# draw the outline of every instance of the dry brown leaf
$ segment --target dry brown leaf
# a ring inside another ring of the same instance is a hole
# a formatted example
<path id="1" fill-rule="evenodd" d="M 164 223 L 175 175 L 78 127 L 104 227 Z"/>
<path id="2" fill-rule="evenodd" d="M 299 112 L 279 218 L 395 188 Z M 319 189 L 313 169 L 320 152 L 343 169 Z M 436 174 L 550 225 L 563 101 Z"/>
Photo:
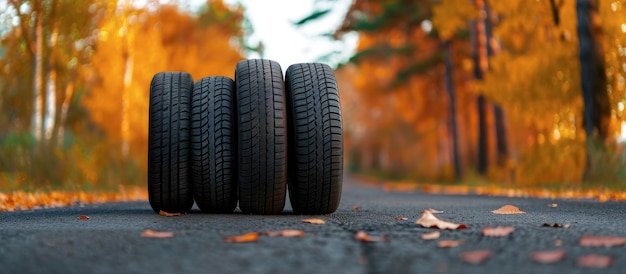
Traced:
<path id="1" fill-rule="evenodd" d="M 480 264 L 492 257 L 492 254 L 490 250 L 475 250 L 473 251 L 469 251 L 461 253 L 460 256 L 461 260 L 467 263 L 472 264 Z"/>
<path id="2" fill-rule="evenodd" d="M 552 223 L 545 223 L 541 226 L 543 227 L 547 227 L 562 228 L 570 228 L 571 226 L 571 224 L 567 223 L 568 224 Z"/>
<path id="3" fill-rule="evenodd" d="M 433 232 L 422 234 L 421 237 L 424 240 L 432 240 L 437 239 L 439 238 L 441 234 L 440 231 L 433 231 Z"/>
<path id="4" fill-rule="evenodd" d="M 141 237 L 150 238 L 170 238 L 174 236 L 174 233 L 172 232 L 160 232 L 154 231 L 150 229 L 147 229 L 141 233 Z"/>
<path id="5" fill-rule="evenodd" d="M 424 227 L 428 228 L 449 229 L 453 230 L 458 229 L 466 229 L 469 227 L 464 224 L 457 224 L 441 220 L 434 216 L 431 212 L 424 210 L 421 217 L 415 223 Z"/>
<path id="6" fill-rule="evenodd" d="M 431 213 L 436 214 L 444 213 L 444 211 L 437 210 L 432 208 L 428 208 L 430 209 L 425 210 Z"/>
<path id="7" fill-rule="evenodd" d="M 515 231 L 514 227 L 510 226 L 505 227 L 501 226 L 496 226 L 498 227 L 489 227 L 483 228 L 482 233 L 484 236 L 497 237 L 505 237 L 509 235 Z"/>
<path id="8" fill-rule="evenodd" d="M 235 243 L 256 242 L 257 241 L 259 237 L 259 233 L 257 232 L 251 232 L 240 235 L 226 237 L 224 238 L 224 242 L 233 243 Z"/>
<path id="9" fill-rule="evenodd" d="M 409 219 L 406 217 L 401 217 L 397 216 L 399 217 L 394 217 L 395 220 L 400 221 L 405 221 Z"/>
<path id="10" fill-rule="evenodd" d="M 450 248 L 457 247 L 465 243 L 465 241 L 461 240 L 442 240 L 438 242 L 438 247 L 443 248 Z"/>
<path id="11" fill-rule="evenodd" d="M 520 210 L 518 207 L 511 205 L 504 205 L 502 207 L 492 211 L 493 213 L 498 214 L 524 214 L 525 212 Z"/>
<path id="12" fill-rule="evenodd" d="M 554 208 L 558 207 L 558 204 L 554 203 L 550 203 L 552 204 L 548 204 L 548 207 Z"/>
<path id="13" fill-rule="evenodd" d="M 304 223 L 315 224 L 325 224 L 325 221 L 321 219 L 313 218 L 309 219 L 305 219 L 301 221 Z"/>
<path id="14" fill-rule="evenodd" d="M 357 205 L 356 204 L 353 208 L 354 211 L 359 211 L 360 209 L 361 208 Z"/>
<path id="15" fill-rule="evenodd" d="M 179 216 L 182 214 L 180 213 L 172 213 L 161 210 L 159 211 L 159 215 L 168 217 Z"/>
<path id="16" fill-rule="evenodd" d="M 577 265 L 581 267 L 604 268 L 609 267 L 613 262 L 613 257 L 611 256 L 602 255 L 594 254 L 591 254 L 587 255 L 578 257 L 577 261 Z"/>
<path id="17" fill-rule="evenodd" d="M 362 231 L 358 231 L 355 236 L 356 239 L 362 242 L 381 242 L 388 241 L 388 237 L 386 236 L 371 236 L 366 233 L 367 232 Z"/>
<path id="18" fill-rule="evenodd" d="M 89 220 L 90 218 L 89 216 L 85 215 L 81 215 L 77 217 L 79 220 Z"/>
<path id="19" fill-rule="evenodd" d="M 304 236 L 305 232 L 300 230 L 296 230 L 286 229 L 288 230 L 274 231 L 266 231 L 265 234 L 266 236 L 273 237 L 300 237 Z"/>
<path id="20" fill-rule="evenodd" d="M 626 238 L 621 237 L 603 236 L 583 236 L 578 243 L 582 246 L 591 247 L 605 247 L 622 246 L 626 244 Z"/>
<path id="21" fill-rule="evenodd" d="M 565 258 L 566 252 L 562 250 L 555 250 L 553 251 L 536 251 L 531 253 L 530 256 L 531 260 L 544 264 L 548 264 L 557 262 Z"/>

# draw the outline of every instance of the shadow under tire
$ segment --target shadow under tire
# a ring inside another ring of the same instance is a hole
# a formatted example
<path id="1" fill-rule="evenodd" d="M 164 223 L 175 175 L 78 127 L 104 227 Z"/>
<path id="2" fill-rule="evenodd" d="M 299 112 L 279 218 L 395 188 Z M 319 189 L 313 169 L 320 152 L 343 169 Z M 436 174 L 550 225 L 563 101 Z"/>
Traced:
<path id="1" fill-rule="evenodd" d="M 193 80 L 190 74 L 185 72 L 162 72 L 154 75 L 150 87 L 148 153 L 148 187 L 149 203 L 155 212 L 162 210 L 168 212 L 188 212 L 194 204 L 190 182 L 190 130 L 190 99 L 193 86 Z"/>
<path id="2" fill-rule="evenodd" d="M 325 214 L 335 212 L 340 202 L 342 188 L 343 170 L 343 142 L 342 119 L 337 83 L 333 71 L 328 65 L 317 63 L 292 64 L 286 71 L 285 81 L 287 96 L 289 131 L 289 154 L 288 183 L 290 200 L 294 213 L 305 214 Z"/>
<path id="3" fill-rule="evenodd" d="M 234 92 L 235 88 L 233 80 L 227 77 L 220 76 L 204 77 L 196 83 L 192 92 L 191 111 L 191 176 L 193 195 L 196 203 L 202 212 L 225 213 L 232 212 L 237 206 L 237 194 L 235 160 L 235 103 Z"/>
<path id="4" fill-rule="evenodd" d="M 237 107 L 238 171 L 239 207 L 243 213 L 264 214 L 281 214 L 285 204 L 287 183 L 287 140 L 285 90 L 281 68 L 277 62 L 264 59 L 241 60 L 236 66 L 235 77 Z"/>

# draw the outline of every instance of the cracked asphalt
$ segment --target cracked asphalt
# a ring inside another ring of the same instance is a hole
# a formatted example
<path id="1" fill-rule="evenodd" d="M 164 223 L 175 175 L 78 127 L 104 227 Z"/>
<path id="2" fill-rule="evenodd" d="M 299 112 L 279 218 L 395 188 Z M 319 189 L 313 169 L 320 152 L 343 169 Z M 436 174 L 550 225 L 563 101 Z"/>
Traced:
<path id="1" fill-rule="evenodd" d="M 585 235 L 626 237 L 626 202 L 601 202 L 590 200 L 572 200 L 494 197 L 470 195 L 432 195 L 415 192 L 386 192 L 346 177 L 340 207 L 335 213 L 321 216 L 305 216 L 293 214 L 288 204 L 283 214 L 270 216 L 248 215 L 237 212 L 230 214 L 205 214 L 198 211 L 176 217 L 163 217 L 153 212 L 147 202 L 112 203 L 0 213 L 0 273 L 623 273 L 626 268 L 626 246 L 593 248 L 580 246 L 578 240 Z M 432 208 L 444 211 L 438 218 L 448 221 L 467 224 L 470 229 L 441 232 L 441 239 L 464 240 L 464 245 L 452 248 L 437 248 L 438 240 L 424 241 L 419 236 L 432 230 L 414 224 L 423 209 Z M 293 238 L 261 236 L 256 243 L 225 243 L 222 238 L 249 232 L 279 231 L 286 229 L 304 230 L 305 236 Z M 577 258 L 589 253 L 613 256 L 613 266 L 601 269 L 579 267 L 576 263 Z M 565 250 L 567 255 L 559 262 L 546 265 L 533 262 L 529 257 L 530 252 L 539 250 Z M 459 260 L 460 252 L 488 248 L 494 256 L 480 265 L 471 265 Z M 497 226 L 515 226 L 515 231 L 509 236 L 496 238 L 481 236 L 482 228 Z M 354 236 L 360 230 L 374 236 L 388 236 L 388 242 L 367 243 L 356 240 Z M 527 213 L 518 215 L 497 215 L 490 212 L 506 204 L 515 205 Z M 161 239 L 140 237 L 145 229 L 174 232 L 174 237 Z M 320 218 L 327 222 L 322 225 L 306 224 L 301 221 L 306 218 Z M 543 223 L 571 224 L 569 228 L 542 227 Z M 80 215 L 90 216 L 89 220 L 79 220 Z M 395 217 L 408 217 L 406 221 L 396 220 Z M 548 207 L 555 202 L 558 207 Z"/>

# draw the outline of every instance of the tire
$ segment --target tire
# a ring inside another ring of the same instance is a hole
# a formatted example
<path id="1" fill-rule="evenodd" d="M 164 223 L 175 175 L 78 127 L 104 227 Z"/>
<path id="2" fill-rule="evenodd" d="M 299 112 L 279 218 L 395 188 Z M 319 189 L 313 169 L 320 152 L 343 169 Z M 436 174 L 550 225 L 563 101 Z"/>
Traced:
<path id="1" fill-rule="evenodd" d="M 317 63 L 292 64 L 287 70 L 285 83 L 287 95 L 289 130 L 289 158 L 288 181 L 290 200 L 294 212 L 301 214 L 325 214 L 334 212 L 340 203 L 343 174 L 343 150 L 342 121 L 340 103 L 337 84 L 332 70 L 328 65 Z"/>
<path id="2" fill-rule="evenodd" d="M 189 137 L 190 113 L 190 100 L 193 83 L 191 75 L 184 72 L 163 72 L 154 75 L 150 87 L 148 159 L 148 192 L 150 205 L 155 212 L 162 210 L 168 212 L 188 212 L 193 205 L 193 198 L 190 183 L 190 141 Z"/>
<path id="3" fill-rule="evenodd" d="M 238 169 L 239 207 L 243 213 L 262 214 L 281 214 L 285 204 L 287 183 L 287 140 L 285 90 L 281 67 L 276 61 L 256 59 L 240 61 L 236 66 L 235 77 L 237 105 L 238 145 Z"/>
<path id="4" fill-rule="evenodd" d="M 194 198 L 197 205 L 203 212 L 226 213 L 231 212 L 237 207 L 237 194 L 235 162 L 236 153 L 235 146 L 235 103 L 234 92 L 235 88 L 233 80 L 227 77 L 215 76 L 203 78 L 196 83 L 193 90 L 191 102 L 191 178 Z"/>

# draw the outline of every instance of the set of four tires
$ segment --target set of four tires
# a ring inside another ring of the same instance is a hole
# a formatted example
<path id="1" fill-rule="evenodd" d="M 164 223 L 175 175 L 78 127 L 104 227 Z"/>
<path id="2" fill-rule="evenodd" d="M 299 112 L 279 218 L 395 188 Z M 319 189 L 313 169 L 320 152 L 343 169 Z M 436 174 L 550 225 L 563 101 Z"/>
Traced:
<path id="1" fill-rule="evenodd" d="M 342 187 L 343 165 L 343 144 L 341 111 L 336 80 L 331 68 L 325 64 L 315 63 L 293 64 L 286 70 L 284 79 L 280 65 L 275 61 L 264 59 L 241 60 L 236 66 L 234 79 L 221 76 L 205 77 L 194 83 L 190 74 L 185 72 L 164 72 L 154 75 L 150 87 L 148 160 L 148 191 L 150 204 L 155 212 L 189 212 L 195 202 L 201 211 L 215 213 L 233 212 L 238 207 L 244 214 L 280 214 L 284 209 L 287 192 L 294 214 L 325 214 L 334 212 L 339 205 Z"/>

